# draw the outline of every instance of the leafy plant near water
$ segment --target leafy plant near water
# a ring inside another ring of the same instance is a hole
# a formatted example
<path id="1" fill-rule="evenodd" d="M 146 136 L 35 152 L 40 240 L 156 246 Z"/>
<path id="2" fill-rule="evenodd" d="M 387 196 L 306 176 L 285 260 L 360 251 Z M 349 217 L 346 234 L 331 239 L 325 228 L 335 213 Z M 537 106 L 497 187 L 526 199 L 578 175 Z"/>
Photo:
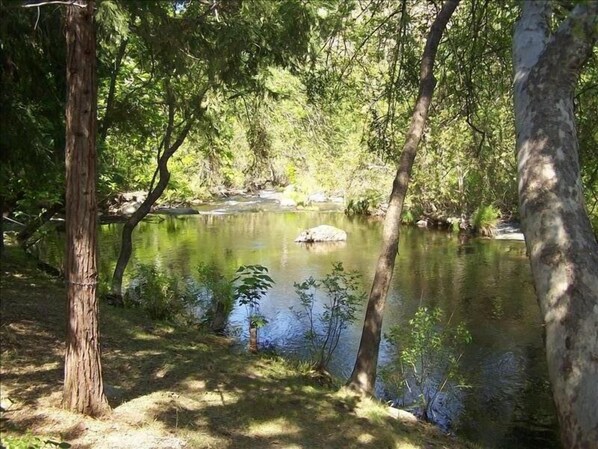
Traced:
<path id="1" fill-rule="evenodd" d="M 233 280 L 238 283 L 234 291 L 235 299 L 242 305 L 246 306 L 249 326 L 249 350 L 252 352 L 258 352 L 258 329 L 267 325 L 267 320 L 260 312 L 259 308 L 261 300 L 272 286 L 274 282 L 268 274 L 268 269 L 261 265 L 247 265 L 239 267 L 237 271 L 237 277 Z"/>
<path id="2" fill-rule="evenodd" d="M 135 267 L 133 286 L 128 289 L 125 295 L 125 305 L 131 307 L 139 307 L 148 313 L 149 317 L 154 320 L 180 322 L 188 322 L 192 316 L 192 307 L 196 304 L 197 300 L 190 287 L 175 277 L 159 271 L 154 265 L 148 265 L 140 264 Z"/>
<path id="3" fill-rule="evenodd" d="M 375 209 L 379 207 L 382 201 L 382 194 L 374 189 L 367 189 L 363 194 L 355 198 L 350 199 L 345 209 L 345 213 L 347 216 L 360 215 L 371 215 Z"/>
<path id="4" fill-rule="evenodd" d="M 397 393 L 403 396 L 403 402 L 407 405 L 412 405 L 414 400 L 419 407 L 422 415 L 426 420 L 433 421 L 432 407 L 441 393 L 456 388 L 455 381 L 460 380 L 458 370 L 463 346 L 471 342 L 471 335 L 463 323 L 455 327 L 450 327 L 450 321 L 443 325 L 442 320 L 443 313 L 440 308 L 429 309 L 425 307 L 419 307 L 414 316 L 409 322 L 409 329 L 399 326 L 393 326 L 385 337 L 397 350 L 397 358 L 382 370 L 382 376 L 386 384 Z"/>
<path id="5" fill-rule="evenodd" d="M 198 292 L 198 300 L 200 304 L 205 312 L 204 319 L 204 323 L 208 325 L 213 332 L 220 333 L 224 332 L 229 317 L 234 307 L 235 301 L 235 290 L 232 279 L 227 278 L 216 264 L 212 263 L 210 264 L 202 264 L 197 267 L 199 285 Z"/>
<path id="6" fill-rule="evenodd" d="M 308 328 L 305 334 L 305 338 L 309 344 L 315 368 L 324 372 L 330 362 L 337 347 L 343 330 L 356 320 L 356 313 L 366 297 L 365 293 L 359 291 L 361 277 L 358 272 L 346 272 L 341 262 L 333 263 L 333 271 L 320 280 L 311 277 L 300 283 L 294 283 L 295 289 L 300 301 L 300 310 L 293 310 L 300 320 L 307 321 Z M 323 293 L 325 298 L 322 312 L 318 314 L 315 310 L 319 291 Z"/>
<path id="7" fill-rule="evenodd" d="M 489 205 L 480 205 L 475 211 L 472 216 L 472 224 L 475 231 L 483 236 L 491 236 L 494 234 L 495 228 L 499 221 L 500 214 L 500 210 L 491 204 Z"/>

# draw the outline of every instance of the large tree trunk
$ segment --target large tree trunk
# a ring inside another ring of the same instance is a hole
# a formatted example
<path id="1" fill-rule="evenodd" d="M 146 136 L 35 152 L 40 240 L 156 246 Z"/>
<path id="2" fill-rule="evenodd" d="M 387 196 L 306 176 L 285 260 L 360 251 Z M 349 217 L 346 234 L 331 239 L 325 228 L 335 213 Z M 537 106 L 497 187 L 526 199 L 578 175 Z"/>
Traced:
<path id="1" fill-rule="evenodd" d="M 174 100 L 169 93 L 168 105 L 169 107 L 169 117 L 164 139 L 161 146 L 165 149 L 158 159 L 158 165 L 148 191 L 148 195 L 138 208 L 129 218 L 125 223 L 122 231 L 121 248 L 115 269 L 113 275 L 111 289 L 111 302 L 117 305 L 122 305 L 122 285 L 124 272 L 132 254 L 132 234 L 135 228 L 142 219 L 150 212 L 153 205 L 160 197 L 166 188 L 170 178 L 170 173 L 168 167 L 169 160 L 183 143 L 195 122 L 195 115 L 192 115 L 180 132 L 176 140 L 171 142 L 172 133 L 175 127 L 174 123 L 175 109 Z M 159 181 L 154 185 L 155 178 Z"/>
<path id="2" fill-rule="evenodd" d="M 598 402 L 598 246 L 583 202 L 573 101 L 574 89 L 582 67 L 595 41 L 597 32 L 598 2 L 589 2 L 577 6 L 554 34 L 550 35 L 550 9 L 548 1 L 523 1 L 523 12 L 515 30 L 514 45 L 515 79 L 514 90 L 516 121 L 520 210 L 536 293 L 545 325 L 548 368 L 560 424 L 563 444 L 566 449 L 598 448 L 598 414 L 595 407 Z"/>
<path id="3" fill-rule="evenodd" d="M 459 0 L 446 0 L 432 25 L 428 35 L 421 62 L 419 91 L 406 140 L 402 152 L 394 181 L 388 209 L 384 222 L 382 247 L 369 297 L 359 349 L 354 369 L 348 383 L 349 387 L 362 393 L 373 394 L 375 383 L 385 301 L 393 273 L 399 242 L 401 214 L 418 145 L 422 136 L 436 82 L 433 73 L 433 68 L 438 47 L 447 24 L 459 3 Z"/>
<path id="4" fill-rule="evenodd" d="M 110 409 L 103 392 L 98 325 L 98 305 L 96 293 L 97 281 L 97 259 L 96 254 L 97 238 L 96 165 L 95 140 L 96 136 L 96 104 L 95 63 L 94 0 L 79 0 L 79 5 L 68 5 L 66 18 L 67 62 L 66 147 L 66 229 L 67 243 L 66 266 L 67 296 L 67 325 L 63 405 L 68 409 L 94 416 L 101 415 Z"/>

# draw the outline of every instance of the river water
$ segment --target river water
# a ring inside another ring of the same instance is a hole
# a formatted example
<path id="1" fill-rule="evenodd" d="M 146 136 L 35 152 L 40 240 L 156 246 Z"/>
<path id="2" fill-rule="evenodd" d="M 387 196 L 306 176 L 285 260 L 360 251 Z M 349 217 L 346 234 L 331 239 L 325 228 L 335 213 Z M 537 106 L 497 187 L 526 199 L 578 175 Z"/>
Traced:
<path id="1" fill-rule="evenodd" d="M 466 322 L 473 339 L 460 360 L 460 370 L 468 386 L 440 400 L 435 409 L 438 419 L 452 431 L 488 448 L 559 448 L 556 419 L 547 376 L 539 311 L 534 295 L 524 244 L 520 242 L 473 239 L 463 244 L 452 234 L 405 227 L 402 231 L 396 268 L 385 311 L 384 330 L 397 323 L 406 329 L 418 306 L 441 307 L 447 315 L 452 314 L 451 323 Z M 347 270 L 357 270 L 363 275 L 363 287 L 366 292 L 371 284 L 381 240 L 381 222 L 349 218 L 337 211 L 282 211 L 269 201 L 251 201 L 246 199 L 204 206 L 201 215 L 166 217 L 160 222 L 142 222 L 134 234 L 133 262 L 154 263 L 161 269 L 182 276 L 194 277 L 198 264 L 214 262 L 230 273 L 242 264 L 260 264 L 268 267 L 276 284 L 262 303 L 261 310 L 270 323 L 260 331 L 260 341 L 282 352 L 300 356 L 305 354 L 304 329 L 289 308 L 298 303 L 293 284 L 309 277 L 321 278 L 332 270 L 332 262 L 341 261 Z M 330 369 L 335 374 L 344 378 L 350 374 L 355 358 L 361 331 L 363 310 L 358 321 L 345 331 Z M 301 230 L 321 224 L 328 224 L 347 230 L 347 243 L 305 246 L 293 242 Z M 110 277 L 118 251 L 121 225 L 111 224 L 100 227 L 100 274 L 105 280 Z M 44 256 L 54 263 L 59 263 L 62 244 L 60 234 L 46 248 Z M 230 323 L 240 329 L 244 328 L 245 310 L 239 307 L 233 313 Z M 380 358 L 382 366 L 394 356 L 391 346 L 383 342 Z M 378 393 L 385 395 L 388 391 L 381 382 Z"/>

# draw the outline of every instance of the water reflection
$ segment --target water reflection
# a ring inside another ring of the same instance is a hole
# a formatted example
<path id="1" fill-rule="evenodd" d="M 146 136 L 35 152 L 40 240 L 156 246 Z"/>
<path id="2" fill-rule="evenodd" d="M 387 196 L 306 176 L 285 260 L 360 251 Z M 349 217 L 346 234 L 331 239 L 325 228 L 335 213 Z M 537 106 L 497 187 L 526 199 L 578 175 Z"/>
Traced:
<path id="1" fill-rule="evenodd" d="M 403 228 L 396 269 L 385 312 L 384 330 L 395 324 L 406 326 L 419 306 L 441 307 L 447 316 L 453 313 L 453 323 L 466 321 L 474 339 L 462 357 L 462 369 L 472 386 L 458 394 L 456 401 L 444 397 L 439 412 L 447 414 L 455 431 L 488 448 L 558 448 L 555 415 L 547 379 L 539 312 L 533 293 L 524 245 L 520 242 L 477 240 L 462 241 L 449 234 Z M 260 336 L 288 353 L 305 354 L 304 332 L 289 309 L 296 301 L 293 284 L 309 277 L 321 278 L 332 269 L 332 262 L 341 261 L 347 270 L 359 270 L 363 275 L 365 291 L 369 290 L 381 242 L 380 222 L 347 218 L 343 214 L 319 212 L 285 213 L 260 211 L 240 214 L 221 213 L 169 218 L 159 223 L 141 223 L 135 233 L 133 262 L 156 263 L 160 268 L 184 276 L 192 276 L 200 263 L 214 262 L 230 274 L 242 264 L 260 264 L 268 267 L 276 283 L 263 303 L 261 310 L 271 323 L 260 332 Z M 309 246 L 293 243 L 301 230 L 321 224 L 327 224 L 347 230 L 348 242 L 339 245 Z M 104 280 L 111 276 L 118 250 L 121 224 L 101 226 L 99 269 Z M 338 375 L 347 376 L 352 368 L 361 332 L 361 321 L 346 330 L 331 368 Z M 57 265 L 61 259 L 62 236 L 57 235 L 54 245 L 48 245 L 45 257 Z M 244 325 L 245 311 L 240 307 L 233 313 L 232 322 L 240 327 Z M 389 345 L 382 344 L 381 364 L 392 356 Z M 256 204 L 245 204 L 246 209 L 257 210 Z"/>

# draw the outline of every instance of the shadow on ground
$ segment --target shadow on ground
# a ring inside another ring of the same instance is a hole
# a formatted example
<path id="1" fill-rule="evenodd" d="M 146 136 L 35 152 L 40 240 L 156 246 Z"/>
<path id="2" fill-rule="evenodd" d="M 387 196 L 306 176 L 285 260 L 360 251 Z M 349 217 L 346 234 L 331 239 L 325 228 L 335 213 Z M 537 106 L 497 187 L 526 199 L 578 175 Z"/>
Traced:
<path id="1" fill-rule="evenodd" d="M 8 259 L 3 261 L 1 291 L 2 399 L 14 401 L 4 414 L 2 426 L 5 431 L 18 435 L 30 430 L 36 433 L 53 434 L 82 448 L 152 448 L 199 448 L 203 447 L 236 448 L 466 448 L 466 444 L 442 435 L 432 427 L 421 424 L 404 424 L 390 417 L 381 404 L 334 391 L 319 384 L 318 379 L 278 357 L 253 356 L 239 351 L 228 340 L 204 334 L 193 328 L 184 329 L 151 322 L 138 311 L 101 307 L 101 323 L 104 381 L 113 411 L 111 415 L 100 420 L 92 420 L 60 409 L 63 346 L 65 323 L 65 295 L 62 283 L 37 272 L 34 268 Z"/>

